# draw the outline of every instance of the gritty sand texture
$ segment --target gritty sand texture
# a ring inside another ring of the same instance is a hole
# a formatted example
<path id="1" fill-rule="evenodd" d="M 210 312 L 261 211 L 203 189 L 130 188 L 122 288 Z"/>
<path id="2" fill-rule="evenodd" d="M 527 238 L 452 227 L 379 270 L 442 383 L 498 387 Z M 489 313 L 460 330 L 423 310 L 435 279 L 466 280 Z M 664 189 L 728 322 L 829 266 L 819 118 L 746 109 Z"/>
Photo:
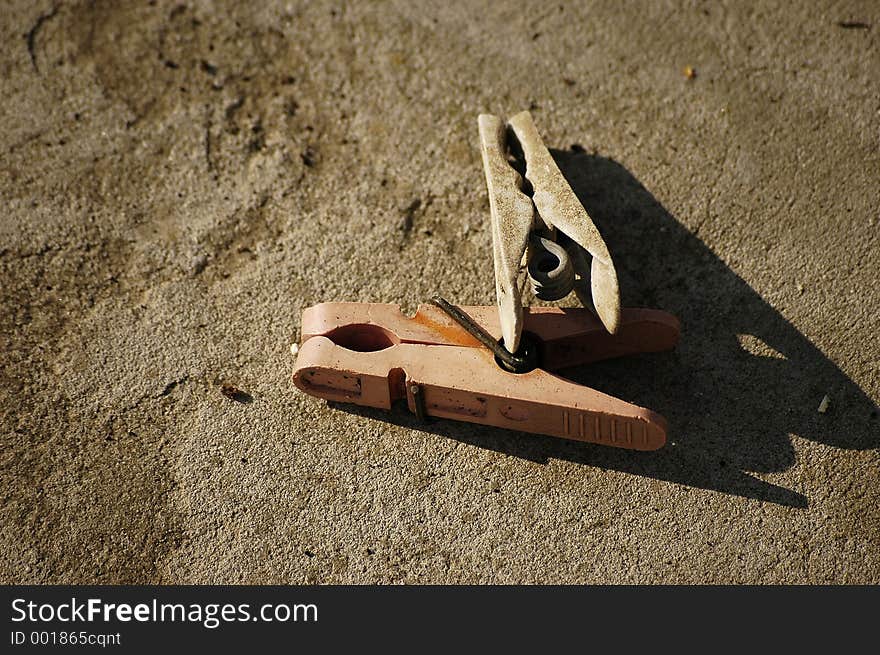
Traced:
<path id="1" fill-rule="evenodd" d="M 880 285 L 880 103 L 880 8 L 875 2 L 537 3 L 423 3 L 63 2 L 15 0 L 2 10 L 0 134 L 2 401 L 0 576 L 3 582 L 327 583 L 356 582 L 880 582 Z M 663 413 L 673 442 L 657 453 L 635 453 L 449 422 L 422 425 L 401 408 L 390 413 L 329 405 L 296 392 L 290 381 L 300 312 L 320 301 L 400 302 L 408 312 L 437 292 L 460 304 L 494 304 L 491 238 L 476 119 L 481 111 L 507 116 L 526 108 L 611 248 L 625 304 L 674 311 L 685 327 L 678 351 L 609 362 L 572 372 L 576 380 Z M 237 401 L 219 392 L 224 383 L 242 390 Z M 827 393 L 828 413 L 816 411 Z"/>

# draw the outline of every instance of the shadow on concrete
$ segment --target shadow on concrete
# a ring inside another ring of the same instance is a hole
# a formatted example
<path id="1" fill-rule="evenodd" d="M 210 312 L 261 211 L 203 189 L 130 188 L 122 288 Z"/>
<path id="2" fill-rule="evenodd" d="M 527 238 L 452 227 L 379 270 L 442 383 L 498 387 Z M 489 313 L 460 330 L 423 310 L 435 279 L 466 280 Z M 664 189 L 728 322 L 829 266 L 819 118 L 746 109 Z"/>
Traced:
<path id="1" fill-rule="evenodd" d="M 333 403 L 345 411 L 431 432 L 484 448 L 541 463 L 553 458 L 800 508 L 808 507 L 809 500 L 800 492 L 766 482 L 750 474 L 783 472 L 796 464 L 791 434 L 842 449 L 871 449 L 880 446 L 880 425 L 875 404 L 855 384 L 693 234 L 671 216 L 625 168 L 611 159 L 578 151 L 552 151 L 553 157 L 607 240 L 618 271 L 624 306 L 659 308 L 676 314 L 682 322 L 682 340 L 675 352 L 633 356 L 563 371 L 566 378 L 662 413 L 669 422 L 670 443 L 659 451 L 643 453 L 441 420 L 420 423 L 402 406 L 389 412 Z M 817 408 L 826 393 L 833 402 L 827 414 L 819 414 Z"/>

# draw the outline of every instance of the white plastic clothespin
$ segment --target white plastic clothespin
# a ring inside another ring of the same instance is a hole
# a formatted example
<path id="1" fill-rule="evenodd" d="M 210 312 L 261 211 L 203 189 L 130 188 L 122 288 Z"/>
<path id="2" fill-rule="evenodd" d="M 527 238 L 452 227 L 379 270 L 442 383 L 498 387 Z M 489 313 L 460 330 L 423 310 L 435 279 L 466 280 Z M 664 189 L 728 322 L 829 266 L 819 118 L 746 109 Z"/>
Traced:
<path id="1" fill-rule="evenodd" d="M 620 321 L 620 301 L 617 274 L 607 246 L 592 220 L 563 175 L 538 133 L 530 113 L 526 111 L 513 116 L 507 126 L 495 115 L 483 114 L 478 118 L 482 157 L 489 193 L 497 301 L 504 345 L 509 352 L 516 352 L 520 345 L 523 322 L 522 291 L 519 284 L 519 274 L 525 263 L 535 294 L 543 300 L 558 300 L 568 294 L 574 286 L 575 274 L 590 278 L 592 299 L 597 314 L 608 333 L 616 334 Z M 592 263 L 588 274 L 582 256 L 571 256 L 568 249 L 580 247 L 591 255 Z M 525 181 L 511 162 L 511 156 L 520 155 L 525 165 Z M 560 243 L 560 233 L 564 234 L 570 243 Z"/>

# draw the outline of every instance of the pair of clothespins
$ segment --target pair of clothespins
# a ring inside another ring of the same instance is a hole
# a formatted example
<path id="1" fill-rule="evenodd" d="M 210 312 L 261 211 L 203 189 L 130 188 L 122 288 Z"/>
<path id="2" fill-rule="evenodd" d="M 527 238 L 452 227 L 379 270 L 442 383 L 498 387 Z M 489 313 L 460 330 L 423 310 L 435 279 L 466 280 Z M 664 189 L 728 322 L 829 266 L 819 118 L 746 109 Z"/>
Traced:
<path id="1" fill-rule="evenodd" d="M 292 382 L 304 392 L 324 399 L 386 409 L 396 400 L 405 399 L 410 410 L 422 418 L 438 417 L 641 450 L 659 449 L 666 441 L 666 421 L 658 414 L 555 375 L 551 371 L 633 353 L 673 349 L 680 335 L 677 318 L 659 310 L 620 308 L 617 275 L 607 246 L 543 143 L 528 111 L 515 115 L 506 127 L 496 116 L 479 116 L 481 148 L 490 201 L 497 300 L 497 307 L 456 307 L 439 298 L 419 308 L 414 317 L 403 316 L 398 305 L 367 303 L 324 303 L 304 310 L 300 345 Z M 525 267 L 537 297 L 553 301 L 570 293 L 576 277 L 589 278 L 594 309 L 523 308 L 520 276 Z M 588 269 L 583 250 L 592 257 Z"/>

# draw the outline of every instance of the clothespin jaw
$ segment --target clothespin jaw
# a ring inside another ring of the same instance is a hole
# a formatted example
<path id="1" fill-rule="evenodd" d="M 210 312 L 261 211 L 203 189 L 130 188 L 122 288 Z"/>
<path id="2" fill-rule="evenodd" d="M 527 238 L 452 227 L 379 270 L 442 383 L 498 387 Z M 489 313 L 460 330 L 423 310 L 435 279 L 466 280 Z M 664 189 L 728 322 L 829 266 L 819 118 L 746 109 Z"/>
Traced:
<path id="1" fill-rule="evenodd" d="M 523 181 L 521 175 L 507 162 L 506 127 L 498 117 L 481 114 L 478 119 L 482 158 L 489 195 L 497 303 L 501 322 L 504 346 L 511 352 L 516 352 L 519 347 L 523 311 L 521 293 L 518 280 L 523 258 L 535 218 L 535 208 L 530 198 L 522 190 Z"/>
<path id="2" fill-rule="evenodd" d="M 591 255 L 590 279 L 593 304 L 602 323 L 611 335 L 617 331 L 620 319 L 620 302 L 617 275 L 610 253 L 599 231 L 561 172 L 539 134 L 530 113 L 526 110 L 510 118 L 508 132 L 499 118 L 483 114 L 478 118 L 484 167 L 489 194 L 499 315 L 503 328 L 505 346 L 513 352 L 518 348 L 521 328 L 522 300 L 517 287 L 519 273 L 529 242 L 529 236 L 534 230 L 533 251 L 528 257 L 530 278 L 539 297 L 541 285 L 551 280 L 550 272 L 540 270 L 542 261 L 533 267 L 530 262 L 538 260 L 555 262 L 562 282 L 556 282 L 550 299 L 559 299 L 572 289 L 574 279 L 568 255 L 563 248 L 548 238 L 557 230 Z M 523 179 L 507 160 L 512 147 L 522 154 L 530 195 L 524 191 Z"/>

